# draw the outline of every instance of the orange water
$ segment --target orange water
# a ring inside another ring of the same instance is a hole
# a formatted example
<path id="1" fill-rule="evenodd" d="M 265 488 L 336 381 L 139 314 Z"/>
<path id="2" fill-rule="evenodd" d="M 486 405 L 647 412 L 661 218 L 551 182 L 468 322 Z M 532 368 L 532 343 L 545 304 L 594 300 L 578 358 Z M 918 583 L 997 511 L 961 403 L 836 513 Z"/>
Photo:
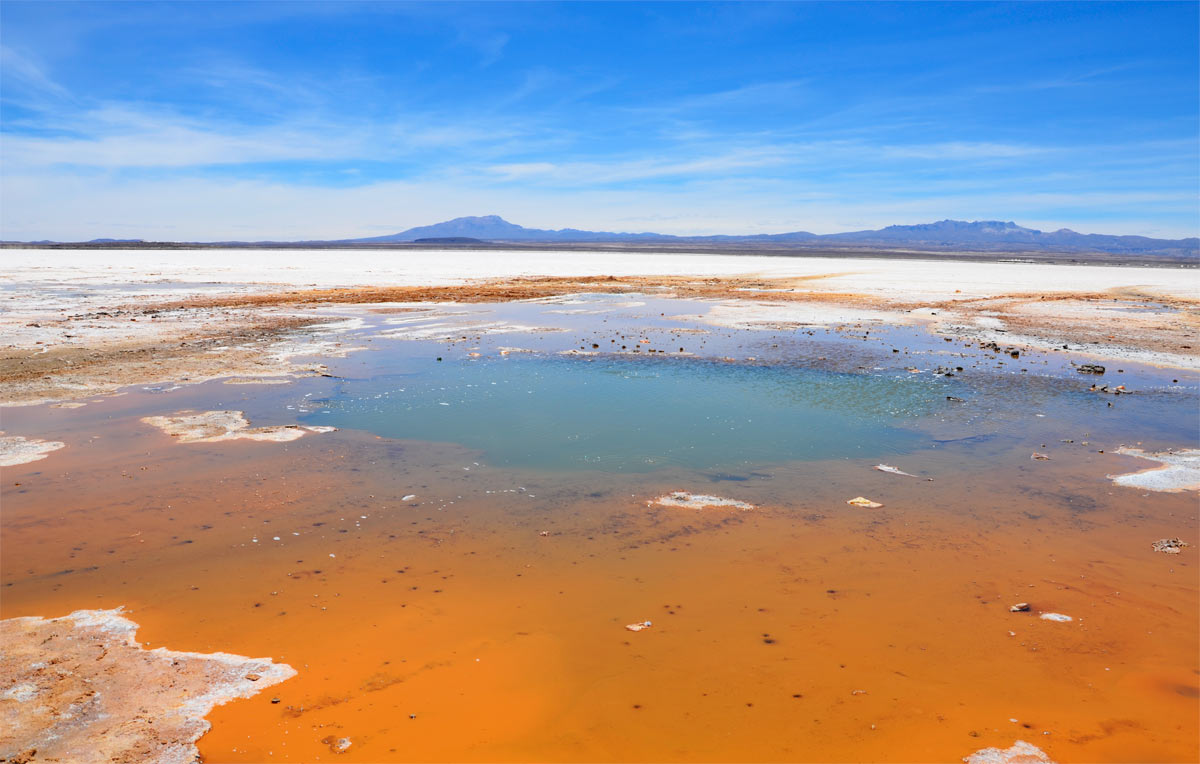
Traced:
<path id="1" fill-rule="evenodd" d="M 1105 473 L 1145 467 L 1144 462 L 1078 448 L 1035 463 L 1023 443 L 982 459 L 940 448 L 911 454 L 901 466 L 937 476 L 933 483 L 878 473 L 869 461 L 807 462 L 772 467 L 769 478 L 715 482 L 682 470 L 631 476 L 476 468 L 480 455 L 459 447 L 382 439 L 342 431 L 289 443 L 179 444 L 120 413 L 93 419 L 47 460 L 3 471 L 2 617 L 64 614 L 74 609 L 125 606 L 148 646 L 273 657 L 300 671 L 293 680 L 217 709 L 199 746 L 205 761 L 865 761 L 952 761 L 978 749 L 1025 739 L 1062 761 L 1195 761 L 1198 753 L 1198 526 L 1195 494 L 1151 494 L 1111 485 Z M 754 511 L 662 509 L 645 506 L 657 494 L 680 488 L 758 503 Z M 1194 545 L 1175 557 L 1150 551 L 1152 540 L 1177 535 Z M 849 507 L 844 501 L 859 494 L 885 503 L 878 511 Z M 1069 625 L 1038 620 L 1037 610 L 1072 614 Z M 325 739 L 351 738 L 349 751 L 334 755 Z M 76 413 L 45 414 L 67 432 Z M 654 627 L 634 634 L 623 625 L 644 619 Z M 1034 614 L 1009 613 L 1017 601 L 1030 601 Z"/>

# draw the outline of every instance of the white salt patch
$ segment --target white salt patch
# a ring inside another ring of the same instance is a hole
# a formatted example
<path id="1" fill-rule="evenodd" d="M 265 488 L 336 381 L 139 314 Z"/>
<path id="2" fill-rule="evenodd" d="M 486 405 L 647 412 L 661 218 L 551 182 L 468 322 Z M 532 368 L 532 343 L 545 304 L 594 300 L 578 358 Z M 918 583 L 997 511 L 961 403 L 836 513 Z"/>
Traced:
<path id="1" fill-rule="evenodd" d="M 991 748 L 983 749 L 963 758 L 963 762 L 967 764 L 1053 764 L 1052 760 L 1042 751 L 1035 746 L 1023 741 L 1017 741 L 1008 749 Z"/>
<path id="2" fill-rule="evenodd" d="M 1042 613 L 1039 617 L 1044 620 L 1063 623 L 1075 620 L 1070 616 L 1057 613 Z"/>
<path id="3" fill-rule="evenodd" d="M 287 384 L 292 381 L 291 377 L 264 377 L 262 378 L 233 378 L 224 380 L 223 384 L 234 385 L 270 385 Z"/>
<path id="4" fill-rule="evenodd" d="M 242 439 L 275 442 L 286 442 L 298 439 L 309 433 L 323 433 L 335 431 L 335 427 L 286 425 L 251 428 L 241 411 L 209 411 L 194 413 L 182 412 L 172 416 L 160 416 L 144 417 L 141 421 L 155 427 L 185 443 L 214 442 Z"/>
<path id="5" fill-rule="evenodd" d="M 1179 492 L 1187 490 L 1200 490 L 1200 448 L 1175 452 L 1147 453 L 1139 449 L 1127 448 L 1119 448 L 1116 453 L 1158 462 L 1160 466 L 1132 473 L 1107 476 L 1116 484 L 1138 489 L 1162 492 Z"/>
<path id="6" fill-rule="evenodd" d="M 9 467 L 40 460 L 45 458 L 52 452 L 64 447 L 65 443 L 54 441 L 48 441 L 20 436 L 6 436 L 0 430 L 0 466 Z"/>
<path id="7" fill-rule="evenodd" d="M 907 319 L 892 312 L 857 307 L 816 302 L 790 302 L 782 303 L 730 301 L 716 304 L 701 318 L 708 323 L 729 328 L 760 329 L 773 329 L 796 326 L 824 326 L 865 322 L 897 324 L 908 323 Z"/>
<path id="8" fill-rule="evenodd" d="M 37 695 L 37 687 L 31 683 L 21 683 L 10 688 L 1 694 L 0 698 L 15 700 L 19 702 L 25 702 L 31 699 Z"/>
<path id="9" fill-rule="evenodd" d="M 685 491 L 677 491 L 657 498 L 647 503 L 676 508 L 695 509 L 707 507 L 728 507 L 746 510 L 755 509 L 754 505 L 744 502 L 727 498 L 707 495 L 694 495 Z"/>

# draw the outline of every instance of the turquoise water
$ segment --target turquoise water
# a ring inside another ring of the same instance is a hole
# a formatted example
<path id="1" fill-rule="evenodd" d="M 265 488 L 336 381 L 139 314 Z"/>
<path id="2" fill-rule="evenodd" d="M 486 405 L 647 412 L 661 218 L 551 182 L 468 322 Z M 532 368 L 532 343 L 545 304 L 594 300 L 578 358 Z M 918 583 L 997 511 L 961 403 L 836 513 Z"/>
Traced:
<path id="1" fill-rule="evenodd" d="M 340 381 L 332 395 L 309 402 L 304 422 L 364 430 L 390 438 L 452 442 L 482 451 L 490 464 L 557 469 L 588 468 L 616 472 L 643 472 L 670 465 L 701 469 L 800 460 L 883 457 L 917 447 L 927 440 L 906 426 L 945 402 L 946 383 L 941 379 L 846 374 L 779 366 L 751 366 L 701 360 L 653 361 L 512 356 L 438 362 L 413 360 L 413 371 Z"/>

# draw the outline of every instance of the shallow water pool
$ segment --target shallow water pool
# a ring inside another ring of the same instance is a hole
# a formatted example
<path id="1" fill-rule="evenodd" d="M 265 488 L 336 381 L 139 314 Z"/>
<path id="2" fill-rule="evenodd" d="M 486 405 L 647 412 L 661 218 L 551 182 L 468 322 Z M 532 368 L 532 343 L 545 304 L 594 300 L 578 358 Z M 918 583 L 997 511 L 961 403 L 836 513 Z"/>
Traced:
<path id="1" fill-rule="evenodd" d="M 840 457 L 881 458 L 914 448 L 925 440 L 906 426 L 945 400 L 947 384 L 935 377 L 907 378 L 839 373 L 783 366 L 754 366 L 688 359 L 653 360 L 506 357 L 423 363 L 411 373 L 345 380 L 332 395 L 314 403 L 304 422 L 362 430 L 397 439 L 454 442 L 481 450 L 492 464 L 547 468 L 587 468 L 618 472 L 643 472 L 666 466 L 709 468 Z"/>

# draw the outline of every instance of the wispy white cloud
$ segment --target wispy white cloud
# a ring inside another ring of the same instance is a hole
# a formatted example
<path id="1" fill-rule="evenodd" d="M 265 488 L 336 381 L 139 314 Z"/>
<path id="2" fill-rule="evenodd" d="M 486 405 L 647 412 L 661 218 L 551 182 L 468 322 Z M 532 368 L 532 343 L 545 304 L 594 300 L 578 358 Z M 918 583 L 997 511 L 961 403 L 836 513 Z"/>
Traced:
<path id="1" fill-rule="evenodd" d="M 1033 79 L 978 86 L 975 91 L 982 93 L 1006 93 L 1075 88 L 1099 84 L 1108 75 L 1138 68 L 1135 63 L 1123 63 L 1055 77 Z"/>
<path id="2" fill-rule="evenodd" d="M 68 90 L 54 80 L 45 72 L 44 67 L 28 55 L 22 53 L 7 45 L 0 44 L 0 69 L 3 69 L 10 90 L 14 86 L 20 91 L 20 95 L 38 102 L 47 96 L 57 99 L 66 99 L 70 97 Z M 6 100 L 11 100 L 12 92 L 4 94 Z"/>
<path id="3" fill-rule="evenodd" d="M 928 144 L 881 146 L 878 152 L 884 156 L 898 158 L 949 161 L 982 161 L 1000 159 L 1024 158 L 1053 152 L 1059 149 L 1049 147 L 987 142 L 951 141 Z"/>
<path id="4" fill-rule="evenodd" d="M 512 163 L 492 165 L 487 170 L 503 180 L 535 179 L 582 186 L 685 176 L 697 176 L 740 171 L 749 169 L 783 165 L 788 162 L 787 153 L 770 146 L 751 149 L 740 149 L 673 159 L 645 157 L 614 161 L 542 162 Z"/>

